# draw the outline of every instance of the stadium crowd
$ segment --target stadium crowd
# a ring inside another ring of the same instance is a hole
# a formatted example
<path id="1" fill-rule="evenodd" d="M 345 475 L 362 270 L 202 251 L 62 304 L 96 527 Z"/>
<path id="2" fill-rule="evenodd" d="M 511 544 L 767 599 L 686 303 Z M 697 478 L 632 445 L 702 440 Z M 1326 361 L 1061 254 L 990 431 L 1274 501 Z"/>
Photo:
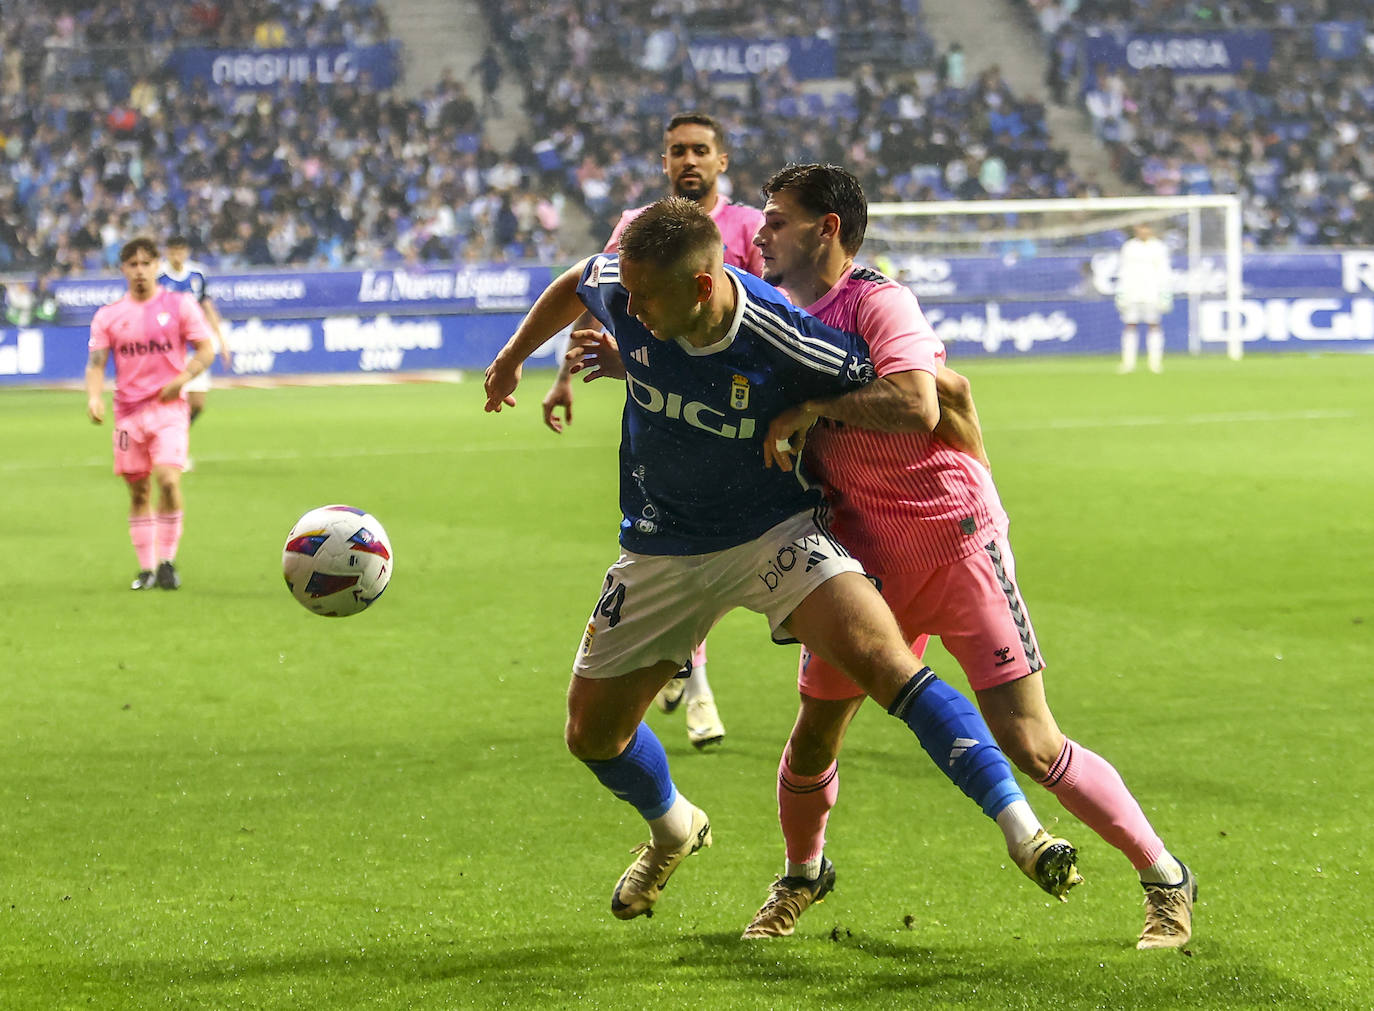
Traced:
<path id="1" fill-rule="evenodd" d="M 1111 152 L 1114 166 L 1127 186 L 1158 195 L 1238 193 L 1244 197 L 1246 238 L 1257 247 L 1374 245 L 1374 109 L 1374 55 L 1367 40 L 1346 60 L 1321 56 L 1314 43 L 1318 24 L 1356 21 L 1363 36 L 1366 0 L 1155 0 L 1150 4 L 1117 0 L 1027 0 L 1026 6 L 1045 36 L 1050 56 L 1050 89 L 1059 102 L 1080 101 L 1094 131 Z M 1266 69 L 1249 66 L 1237 75 L 1189 77 L 1159 66 L 1133 74 L 1112 67 L 1087 65 L 1084 40 L 1091 33 L 1234 28 L 1267 29 L 1274 35 L 1274 53 Z"/>
<path id="2" fill-rule="evenodd" d="M 963 53 L 956 48 L 937 61 L 933 44 L 921 29 L 918 4 L 883 0 L 855 4 L 818 0 L 757 11 L 746 25 L 722 4 L 700 4 L 688 13 L 663 14 L 663 5 L 627 0 L 614 5 L 620 17 L 610 18 L 607 0 L 500 1 L 485 2 L 493 37 L 507 40 L 506 53 L 526 83 L 527 109 L 538 139 L 533 147 L 546 174 L 565 174 L 595 220 L 594 234 L 604 238 L 622 208 L 643 203 L 660 192 L 661 126 L 674 110 L 706 109 L 726 127 L 731 155 L 729 186 L 744 201 L 756 200 L 760 185 L 782 160 L 840 162 L 859 176 L 872 200 L 895 200 L 1088 195 L 1096 190 L 1070 170 L 1065 155 L 1051 144 L 1041 105 L 1016 97 L 995 67 L 966 80 Z M 744 83 L 715 81 L 693 62 L 687 36 L 711 35 L 728 13 L 734 37 L 778 37 L 822 31 L 834 42 L 841 80 L 810 88 L 782 68 L 759 73 Z"/>
<path id="3" fill-rule="evenodd" d="M 1052 141 L 1041 105 L 1014 94 L 995 66 L 972 76 L 959 46 L 937 54 L 912 0 L 804 0 L 743 15 L 727 0 L 674 4 L 643 0 L 483 0 L 494 45 L 469 76 L 449 73 L 411 100 L 368 81 L 231 94 L 184 82 L 165 66 L 172 46 L 257 47 L 389 43 L 390 27 L 376 0 L 177 1 L 151 6 L 120 0 L 17 1 L 7 5 L 0 58 L 0 271 L 70 272 L 111 269 L 120 240 L 135 232 L 187 234 L 218 267 L 444 261 L 558 261 L 567 255 L 557 240 L 566 199 L 579 201 L 592 216 L 591 242 L 604 240 L 621 209 L 660 195 L 661 126 L 675 110 L 707 109 L 726 125 L 732 160 L 726 187 L 747 203 L 782 160 L 834 161 L 853 169 L 874 201 L 1092 195 L 1100 183 L 1079 178 Z M 1358 0 L 1012 0 L 1037 23 L 1049 47 L 1051 100 L 1080 103 L 1121 175 L 1106 186 L 1160 193 L 1241 192 L 1247 199 L 1246 231 L 1256 246 L 1374 243 L 1373 56 L 1319 60 L 1312 51 L 1312 25 L 1358 12 Z M 1228 78 L 1183 78 L 1161 68 L 1134 75 L 1084 64 L 1087 32 L 1198 26 L 1273 28 L 1279 41 L 1269 68 Z M 836 78 L 799 82 L 783 66 L 746 78 L 717 79 L 695 65 L 688 40 L 714 34 L 738 37 L 816 36 L 834 44 Z M 506 153 L 496 151 L 485 132 L 505 72 L 521 81 L 530 133 Z"/>
<path id="4" fill-rule="evenodd" d="M 3 95 L 0 99 L 0 270 L 37 269 L 64 273 L 113 268 L 120 243 L 132 233 L 187 234 L 218 266 L 327 265 L 448 260 L 556 259 L 561 195 L 537 196 L 524 185 L 528 177 L 515 156 L 499 155 L 486 140 L 477 104 L 463 80 L 449 74 L 411 101 L 365 82 L 220 96 L 156 67 L 130 67 L 99 49 L 121 17 L 159 40 L 164 14 L 177 24 L 203 26 L 193 40 L 217 45 L 310 44 L 388 39 L 384 13 L 370 3 L 340 2 L 331 12 L 320 4 L 268 1 L 236 5 L 180 0 L 150 15 L 121 0 L 97 0 L 60 8 L 24 1 L 6 26 Z M 57 35 L 81 60 L 53 61 L 28 43 Z"/>

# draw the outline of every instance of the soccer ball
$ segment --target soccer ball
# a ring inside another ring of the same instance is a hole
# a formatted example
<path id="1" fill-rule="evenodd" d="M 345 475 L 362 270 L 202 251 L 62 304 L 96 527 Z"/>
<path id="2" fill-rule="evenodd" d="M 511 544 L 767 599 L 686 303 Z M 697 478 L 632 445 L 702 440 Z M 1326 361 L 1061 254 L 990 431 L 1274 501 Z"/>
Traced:
<path id="1" fill-rule="evenodd" d="M 373 516 L 363 510 L 344 505 L 329 505 L 309 511 L 296 522 L 288 535 L 283 551 L 283 571 L 287 587 L 295 599 L 313 613 L 331 617 L 349 616 L 364 610 L 380 597 L 387 586 L 392 572 L 393 558 L 389 539 L 383 527 Z"/>

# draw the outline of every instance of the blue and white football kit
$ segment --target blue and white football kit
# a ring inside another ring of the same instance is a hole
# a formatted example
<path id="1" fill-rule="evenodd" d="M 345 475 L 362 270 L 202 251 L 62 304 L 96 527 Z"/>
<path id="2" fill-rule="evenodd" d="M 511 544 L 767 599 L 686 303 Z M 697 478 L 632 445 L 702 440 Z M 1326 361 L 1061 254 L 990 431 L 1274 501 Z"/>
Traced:
<path id="1" fill-rule="evenodd" d="M 737 294 L 736 312 L 725 335 L 713 346 L 698 349 L 683 339 L 658 340 L 627 311 L 628 294 L 619 283 L 618 257 L 601 254 L 587 263 L 577 293 L 587 307 L 616 337 L 627 375 L 620 453 L 621 557 L 608 573 L 573 669 L 581 677 L 613 677 L 668 659 L 680 665 L 721 616 L 740 605 L 766 615 L 778 641 L 781 623 L 814 588 L 838 573 L 863 570 L 824 527 L 820 490 L 811 486 L 801 465 L 789 473 L 763 466 L 762 439 L 773 416 L 807 399 L 841 394 L 870 382 L 874 375 L 863 340 L 830 327 L 789 303 L 773 286 L 728 266 L 724 269 Z"/>

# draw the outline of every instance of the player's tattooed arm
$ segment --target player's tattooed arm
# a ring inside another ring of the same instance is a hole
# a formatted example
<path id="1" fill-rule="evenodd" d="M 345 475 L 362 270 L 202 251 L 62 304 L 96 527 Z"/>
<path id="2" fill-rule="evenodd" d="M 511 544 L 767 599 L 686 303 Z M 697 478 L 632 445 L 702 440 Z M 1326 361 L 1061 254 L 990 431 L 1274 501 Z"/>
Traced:
<path id="1" fill-rule="evenodd" d="M 991 469 L 983 438 L 975 404 L 972 397 L 970 384 L 965 376 L 942 366 L 937 373 L 936 381 L 940 410 L 940 419 L 933 433 L 948 445 L 975 458 L 987 468 Z"/>
<path id="2" fill-rule="evenodd" d="M 926 371 L 912 370 L 885 375 L 862 387 L 839 396 L 809 401 L 802 405 L 803 409 L 817 418 L 826 418 L 855 426 L 883 432 L 931 432 L 939 421 L 939 407 L 935 377 Z"/>
<path id="3" fill-rule="evenodd" d="M 806 434 L 818 419 L 825 418 L 872 430 L 887 432 L 931 432 L 939 420 L 939 407 L 934 376 L 924 371 L 914 370 L 883 376 L 862 387 L 839 396 L 807 401 L 779 414 L 771 423 L 764 440 L 764 466 L 778 465 L 784 472 L 792 469 L 791 457 L 800 454 L 804 446 Z"/>
<path id="4" fill-rule="evenodd" d="M 88 416 L 94 425 L 103 423 L 104 413 L 103 393 L 104 381 L 104 371 L 109 355 L 109 348 L 95 348 L 90 350 L 85 375 L 85 388 L 87 395 L 87 404 Z"/>

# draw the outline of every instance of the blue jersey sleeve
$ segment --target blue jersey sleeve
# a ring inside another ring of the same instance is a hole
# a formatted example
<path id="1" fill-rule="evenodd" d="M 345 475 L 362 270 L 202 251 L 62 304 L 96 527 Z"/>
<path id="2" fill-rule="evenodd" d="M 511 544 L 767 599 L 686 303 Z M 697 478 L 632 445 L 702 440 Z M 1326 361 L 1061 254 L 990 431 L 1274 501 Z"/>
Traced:
<path id="1" fill-rule="evenodd" d="M 615 318 L 611 309 L 611 300 L 620 290 L 618 257 L 613 254 L 600 254 L 591 258 L 584 268 L 577 290 L 578 296 L 586 307 L 613 335 L 616 331 Z"/>

